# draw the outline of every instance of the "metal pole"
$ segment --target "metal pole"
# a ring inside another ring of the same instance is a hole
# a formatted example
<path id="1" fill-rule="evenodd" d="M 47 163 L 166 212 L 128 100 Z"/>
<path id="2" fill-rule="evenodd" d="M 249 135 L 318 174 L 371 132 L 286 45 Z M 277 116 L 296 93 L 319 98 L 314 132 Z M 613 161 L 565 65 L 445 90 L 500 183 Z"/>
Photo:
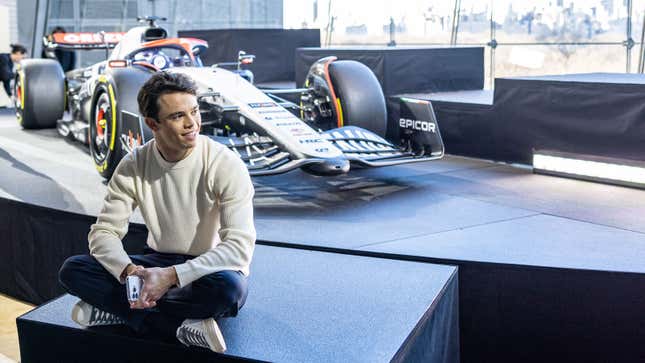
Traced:
<path id="1" fill-rule="evenodd" d="M 32 52 L 31 56 L 34 58 L 41 56 L 43 49 L 43 37 L 45 34 L 47 27 L 47 23 L 49 16 L 48 12 L 49 10 L 49 0 L 38 0 L 36 4 L 37 9 L 36 14 L 36 18 L 34 24 L 34 31 L 32 39 Z"/>
<path id="2" fill-rule="evenodd" d="M 643 18 L 640 44 L 639 55 L 639 60 L 638 73 L 644 73 L 645 63 L 644 55 L 645 45 L 645 14 L 644 12 Z"/>
<path id="3" fill-rule="evenodd" d="M 625 42 L 626 50 L 626 73 L 630 73 L 631 63 L 631 50 L 634 45 L 634 42 L 631 36 L 632 30 L 632 26 L 631 22 L 632 16 L 632 0 L 627 0 L 628 14 L 626 32 L 627 38 Z"/>
<path id="4" fill-rule="evenodd" d="M 328 47 L 330 43 L 330 36 L 331 28 L 332 16 L 331 12 L 332 0 L 328 0 L 328 16 L 327 18 L 328 20 L 326 28 L 324 45 Z"/>
<path id="5" fill-rule="evenodd" d="M 488 45 L 490 46 L 489 74 L 489 85 L 490 89 L 494 89 L 495 67 L 495 51 L 498 44 L 496 40 L 496 28 L 494 20 L 494 8 L 493 4 L 494 0 L 491 0 L 490 3 L 491 8 L 490 11 L 490 41 Z"/>
<path id="6" fill-rule="evenodd" d="M 460 11 L 460 4 L 461 0 L 454 0 L 454 5 L 452 24 L 451 39 L 450 41 L 452 46 L 456 45 L 459 25 Z"/>
<path id="7" fill-rule="evenodd" d="M 129 0 L 123 0 L 123 5 L 121 16 L 121 31 L 124 32 L 127 30 L 126 27 L 126 23 L 128 4 L 129 6 Z"/>

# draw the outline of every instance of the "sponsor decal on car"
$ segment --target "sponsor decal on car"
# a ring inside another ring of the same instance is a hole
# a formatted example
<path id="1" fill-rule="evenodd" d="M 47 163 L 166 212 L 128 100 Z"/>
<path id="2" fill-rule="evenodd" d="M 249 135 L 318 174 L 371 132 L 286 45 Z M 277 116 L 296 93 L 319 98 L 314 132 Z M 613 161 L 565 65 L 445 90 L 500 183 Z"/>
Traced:
<path id="1" fill-rule="evenodd" d="M 305 128 L 293 128 L 295 129 L 290 129 L 290 133 L 294 136 L 306 136 L 310 135 L 312 136 L 316 135 L 311 129 Z"/>
<path id="2" fill-rule="evenodd" d="M 61 44 L 102 44 L 107 43 L 111 44 L 118 43 L 123 37 L 124 33 L 116 32 L 104 32 L 104 36 L 100 33 L 74 32 L 76 33 L 59 33 L 53 34 L 54 42 Z"/>
<path id="3" fill-rule="evenodd" d="M 401 118 L 399 121 L 399 126 L 402 128 L 410 129 L 428 132 L 436 133 L 436 125 L 434 122 Z"/>
<path id="4" fill-rule="evenodd" d="M 248 103 L 249 107 L 254 108 L 268 108 L 277 107 L 277 104 L 273 102 L 262 102 L 258 103 Z"/>
<path id="5" fill-rule="evenodd" d="M 290 114 L 278 115 L 264 116 L 264 119 L 267 120 L 277 120 L 288 119 L 292 119 L 296 118 L 295 116 L 289 113 Z"/>
<path id="6" fill-rule="evenodd" d="M 281 122 L 276 122 L 274 125 L 277 127 L 285 127 L 298 126 L 302 124 L 301 121 L 297 120 L 299 121 Z"/>
<path id="7" fill-rule="evenodd" d="M 308 144 L 319 143 L 323 142 L 323 140 L 319 138 L 315 138 L 317 139 L 301 139 L 298 141 L 302 144 Z"/>
<path id="8" fill-rule="evenodd" d="M 271 114 L 280 113 L 284 114 L 289 112 L 283 109 L 279 109 L 277 110 L 271 110 L 257 111 L 257 113 L 262 114 Z"/>
<path id="9" fill-rule="evenodd" d="M 123 134 L 121 136 L 121 141 L 122 149 L 127 152 L 131 152 L 134 148 L 143 144 L 141 135 L 137 131 L 133 132 L 132 130 L 128 130 L 127 135 Z"/>

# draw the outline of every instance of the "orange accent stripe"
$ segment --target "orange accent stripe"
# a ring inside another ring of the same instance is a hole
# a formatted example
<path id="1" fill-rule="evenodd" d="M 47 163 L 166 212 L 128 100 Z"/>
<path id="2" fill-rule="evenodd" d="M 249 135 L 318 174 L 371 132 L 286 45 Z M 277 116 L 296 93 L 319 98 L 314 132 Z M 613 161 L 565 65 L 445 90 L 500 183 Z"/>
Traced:
<path id="1" fill-rule="evenodd" d="M 143 48 L 159 47 L 168 46 L 178 46 L 183 48 L 188 54 L 192 61 L 196 61 L 192 53 L 192 47 L 195 45 L 209 45 L 206 41 L 200 39 L 194 38 L 165 38 L 167 39 L 162 39 L 146 42 L 140 45 Z"/>
<path id="2" fill-rule="evenodd" d="M 330 78 L 329 69 L 329 65 L 330 65 L 332 61 L 328 61 L 330 62 L 325 63 L 325 78 L 328 84 L 331 95 L 332 103 L 335 109 L 336 109 L 337 119 L 337 123 L 338 127 L 342 127 L 343 125 L 342 112 L 336 104 L 337 101 L 339 105 L 341 101 L 337 98 Z"/>

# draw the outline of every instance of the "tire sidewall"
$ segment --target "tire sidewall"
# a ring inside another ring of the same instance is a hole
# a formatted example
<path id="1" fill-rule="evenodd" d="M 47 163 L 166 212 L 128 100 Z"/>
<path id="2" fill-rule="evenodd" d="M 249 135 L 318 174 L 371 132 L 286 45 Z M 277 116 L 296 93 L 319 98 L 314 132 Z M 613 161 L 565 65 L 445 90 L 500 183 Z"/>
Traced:
<path id="1" fill-rule="evenodd" d="M 56 122 L 64 115 L 66 97 L 65 92 L 65 76 L 60 65 L 57 61 L 46 59 L 28 59 L 21 62 L 16 79 L 19 83 L 21 90 L 21 96 L 20 109 L 16 109 L 18 120 L 21 126 L 26 129 L 30 129 L 51 128 L 56 126 Z M 18 87 L 14 85 L 14 90 Z"/>
<path id="2" fill-rule="evenodd" d="M 96 169 L 100 175 L 107 179 L 110 178 L 119 162 L 123 156 L 120 137 L 120 118 L 115 89 L 113 83 L 105 77 L 100 77 L 94 91 L 89 123 L 89 144 L 91 157 Z M 112 114 L 110 119 L 105 119 L 109 126 L 110 134 L 109 148 L 106 156 L 101 160 L 97 160 L 98 156 L 95 144 L 95 137 L 97 132 L 96 119 L 96 108 L 102 94 L 107 94 Z"/>
<path id="3" fill-rule="evenodd" d="M 386 137 L 387 127 L 387 111 L 385 97 L 376 77 L 370 69 L 360 62 L 348 60 L 342 60 L 331 63 L 329 69 L 332 85 L 336 98 L 334 106 L 336 112 L 342 114 L 343 126 L 356 126 L 372 132 L 382 137 Z"/>

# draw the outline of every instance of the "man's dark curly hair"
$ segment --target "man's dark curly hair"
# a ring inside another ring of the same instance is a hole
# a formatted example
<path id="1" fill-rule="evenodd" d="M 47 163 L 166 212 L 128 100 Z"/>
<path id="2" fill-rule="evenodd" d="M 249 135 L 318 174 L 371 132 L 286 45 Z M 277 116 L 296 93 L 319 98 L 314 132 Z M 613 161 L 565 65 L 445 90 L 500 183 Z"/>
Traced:
<path id="1" fill-rule="evenodd" d="M 143 85 L 138 94 L 137 99 L 140 113 L 145 117 L 152 118 L 158 122 L 159 105 L 158 101 L 161 95 L 171 93 L 188 93 L 194 95 L 197 93 L 197 87 L 195 83 L 189 76 L 179 73 L 157 72 Z"/>

